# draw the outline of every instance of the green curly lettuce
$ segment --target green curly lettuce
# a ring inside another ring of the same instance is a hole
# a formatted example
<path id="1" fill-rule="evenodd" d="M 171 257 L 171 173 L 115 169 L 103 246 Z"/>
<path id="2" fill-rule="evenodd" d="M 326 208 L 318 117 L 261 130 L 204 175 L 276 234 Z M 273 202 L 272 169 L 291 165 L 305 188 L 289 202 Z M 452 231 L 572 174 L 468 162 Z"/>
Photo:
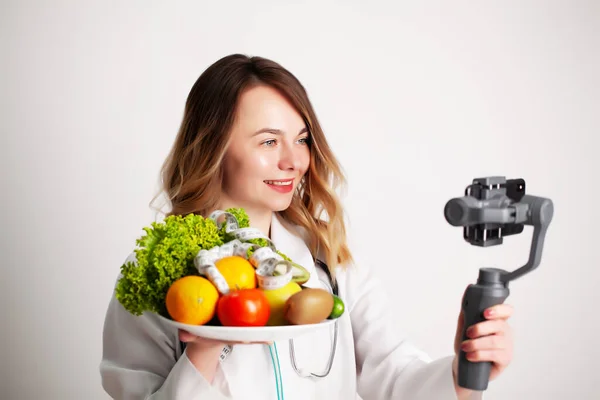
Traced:
<path id="1" fill-rule="evenodd" d="M 239 228 L 246 228 L 250 226 L 250 221 L 248 216 L 244 209 L 240 208 L 230 208 L 226 210 L 225 211 L 231 214 L 236 218 L 238 225 Z"/>
<path id="2" fill-rule="evenodd" d="M 143 228 L 146 234 L 135 241 L 138 247 L 135 251 L 136 262 L 125 262 L 121 268 L 121 276 L 116 287 L 116 298 L 129 312 L 135 315 L 140 315 L 147 310 L 163 315 L 167 315 L 164 299 L 169 288 L 174 281 L 188 275 L 198 274 L 193 261 L 198 252 L 202 249 L 207 249 L 224 244 L 218 229 L 214 222 L 199 215 L 191 214 L 184 217 L 175 215 L 164 218 L 164 222 L 153 222 L 150 227 Z"/>
<path id="3" fill-rule="evenodd" d="M 238 228 L 246 228 L 250 226 L 249 218 L 247 214 L 244 209 L 240 208 L 230 208 L 225 210 L 227 212 L 233 215 L 237 219 Z M 235 237 L 233 234 L 226 232 L 227 224 L 223 223 L 219 230 L 219 234 L 221 238 L 225 243 L 235 239 Z"/>

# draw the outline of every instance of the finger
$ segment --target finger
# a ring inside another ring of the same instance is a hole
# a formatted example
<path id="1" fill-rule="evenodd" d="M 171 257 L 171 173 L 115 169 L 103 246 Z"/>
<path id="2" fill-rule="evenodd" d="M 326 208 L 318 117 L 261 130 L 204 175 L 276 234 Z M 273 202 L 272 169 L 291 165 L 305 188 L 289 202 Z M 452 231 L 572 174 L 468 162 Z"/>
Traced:
<path id="1" fill-rule="evenodd" d="M 205 346 L 221 346 L 225 344 L 217 340 L 205 338 L 195 335 L 183 330 L 179 330 L 179 340 L 185 343 L 199 343 Z"/>
<path id="2" fill-rule="evenodd" d="M 271 341 L 260 341 L 256 342 L 246 341 L 235 341 L 231 342 L 227 342 L 227 344 L 232 345 L 244 345 L 259 344 L 263 344 L 270 345 L 274 343 Z"/>
<path id="3" fill-rule="evenodd" d="M 472 284 L 467 284 L 465 287 L 465 288 L 461 297 L 461 303 L 463 303 L 466 296 L 466 294 L 468 290 L 471 285 Z"/>
<path id="4" fill-rule="evenodd" d="M 224 344 L 231 346 L 238 345 L 248 344 L 251 342 L 243 341 L 229 341 Z"/>
<path id="5" fill-rule="evenodd" d="M 179 340 L 185 343 L 191 342 L 197 339 L 197 336 L 192 334 L 188 332 L 183 330 L 179 330 Z"/>
<path id="6" fill-rule="evenodd" d="M 468 352 L 487 350 L 504 350 L 509 348 L 509 342 L 507 337 L 502 335 L 488 335 L 490 336 L 479 337 L 481 338 L 472 339 L 464 341 L 461 345 L 461 350 Z"/>
<path id="7" fill-rule="evenodd" d="M 499 319 L 501 320 L 489 320 L 478 323 L 469 327 L 466 331 L 467 337 L 472 338 L 476 338 L 481 336 L 497 334 L 504 335 L 510 332 L 508 324 L 505 320 Z"/>
<path id="8" fill-rule="evenodd" d="M 506 319 L 510 318 L 513 314 L 514 310 L 513 306 L 506 304 L 500 304 L 487 308 L 484 312 L 484 317 L 488 319 Z"/>
<path id="9" fill-rule="evenodd" d="M 458 312 L 457 325 L 457 329 L 458 331 L 462 331 L 463 326 L 464 328 L 464 323 L 465 319 L 464 310 L 461 309 L 459 313 Z"/>
<path id="10" fill-rule="evenodd" d="M 460 342 L 462 339 L 462 333 L 464 329 L 464 314 L 462 310 L 461 311 L 458 315 L 457 325 L 456 330 L 454 344 L 454 348 L 455 352 L 458 352 L 459 348 Z"/>
<path id="11" fill-rule="evenodd" d="M 484 361 L 492 362 L 501 366 L 508 365 L 509 353 L 504 350 L 480 350 L 466 353 L 467 360 L 474 362 L 486 362 Z"/>
<path id="12" fill-rule="evenodd" d="M 464 330 L 465 320 L 465 315 L 464 310 L 461 306 L 459 314 L 457 316 L 457 320 L 455 336 L 454 343 L 454 349 L 456 353 L 459 351 L 459 347 L 462 339 L 462 334 Z M 464 300 L 469 286 L 464 289 L 461 299 L 461 304 L 464 304 Z"/>

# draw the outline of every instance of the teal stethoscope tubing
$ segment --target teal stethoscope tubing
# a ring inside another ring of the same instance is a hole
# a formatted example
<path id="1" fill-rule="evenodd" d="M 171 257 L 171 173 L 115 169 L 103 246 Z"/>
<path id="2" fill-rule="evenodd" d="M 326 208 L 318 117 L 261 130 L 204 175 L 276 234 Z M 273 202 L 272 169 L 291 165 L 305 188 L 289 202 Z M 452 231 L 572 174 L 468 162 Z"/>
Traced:
<path id="1" fill-rule="evenodd" d="M 282 385 L 281 374 L 279 359 L 276 342 L 275 344 L 269 346 L 270 353 L 272 361 L 274 368 L 274 374 L 276 383 L 277 399 L 280 400 L 284 400 L 283 383 Z M 273 353 L 273 352 L 275 352 L 275 357 Z"/>
<path id="2" fill-rule="evenodd" d="M 309 378 L 325 378 L 329 373 L 331 369 L 335 355 L 338 331 L 338 322 L 335 320 L 334 327 L 334 338 L 331 352 L 326 370 L 323 374 L 317 374 L 310 372 L 306 373 L 297 367 L 295 359 L 295 354 L 293 342 L 293 338 L 289 340 L 290 348 L 290 359 L 293 369 L 300 377 Z M 274 370 L 275 380 L 278 400 L 284 400 L 283 385 L 281 378 L 281 372 L 276 342 L 269 347 L 269 348 Z M 325 263 L 318 259 L 314 262 L 321 267 L 328 277 L 331 284 L 332 293 L 337 296 L 339 293 L 337 283 L 333 281 L 329 269 Z"/>

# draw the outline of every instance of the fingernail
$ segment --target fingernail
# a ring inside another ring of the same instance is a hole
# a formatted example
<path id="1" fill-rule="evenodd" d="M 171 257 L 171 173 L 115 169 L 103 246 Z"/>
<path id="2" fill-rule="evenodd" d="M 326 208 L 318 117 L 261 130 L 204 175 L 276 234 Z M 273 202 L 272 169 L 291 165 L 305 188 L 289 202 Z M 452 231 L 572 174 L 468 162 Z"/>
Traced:
<path id="1" fill-rule="evenodd" d="M 473 333 L 473 328 L 471 327 L 466 330 L 466 334 L 468 337 L 472 337 Z"/>
<path id="2" fill-rule="evenodd" d="M 495 310 L 491 309 L 489 309 L 485 311 L 485 315 L 489 317 L 493 316 L 495 314 Z"/>

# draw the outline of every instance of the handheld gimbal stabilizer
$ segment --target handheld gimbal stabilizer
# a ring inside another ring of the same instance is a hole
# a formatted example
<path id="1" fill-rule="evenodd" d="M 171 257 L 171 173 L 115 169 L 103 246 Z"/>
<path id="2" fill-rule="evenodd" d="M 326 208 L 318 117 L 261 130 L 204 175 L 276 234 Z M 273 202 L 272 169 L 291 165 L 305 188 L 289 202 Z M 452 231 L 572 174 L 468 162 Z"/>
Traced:
<path id="1" fill-rule="evenodd" d="M 534 227 L 528 262 L 521 267 L 511 272 L 496 268 L 480 268 L 477 283 L 468 286 L 462 305 L 465 319 L 462 340 L 467 340 L 465 332 L 468 327 L 484 320 L 483 313 L 485 309 L 497 304 L 503 303 L 509 294 L 508 283 L 537 268 L 540 263 L 546 232 L 554 213 L 553 204 L 550 199 L 525 194 L 525 181 L 521 179 L 506 180 L 502 175 L 475 179 L 465 190 L 465 196 L 448 200 L 444 209 L 445 218 L 452 226 L 462 226 L 464 239 L 472 245 L 485 247 L 503 244 L 503 237 L 521 233 L 526 224 Z M 459 356 L 458 377 L 458 386 L 481 391 L 487 389 L 491 366 L 491 362 L 470 362 L 465 357 L 465 352 L 461 351 Z"/>

